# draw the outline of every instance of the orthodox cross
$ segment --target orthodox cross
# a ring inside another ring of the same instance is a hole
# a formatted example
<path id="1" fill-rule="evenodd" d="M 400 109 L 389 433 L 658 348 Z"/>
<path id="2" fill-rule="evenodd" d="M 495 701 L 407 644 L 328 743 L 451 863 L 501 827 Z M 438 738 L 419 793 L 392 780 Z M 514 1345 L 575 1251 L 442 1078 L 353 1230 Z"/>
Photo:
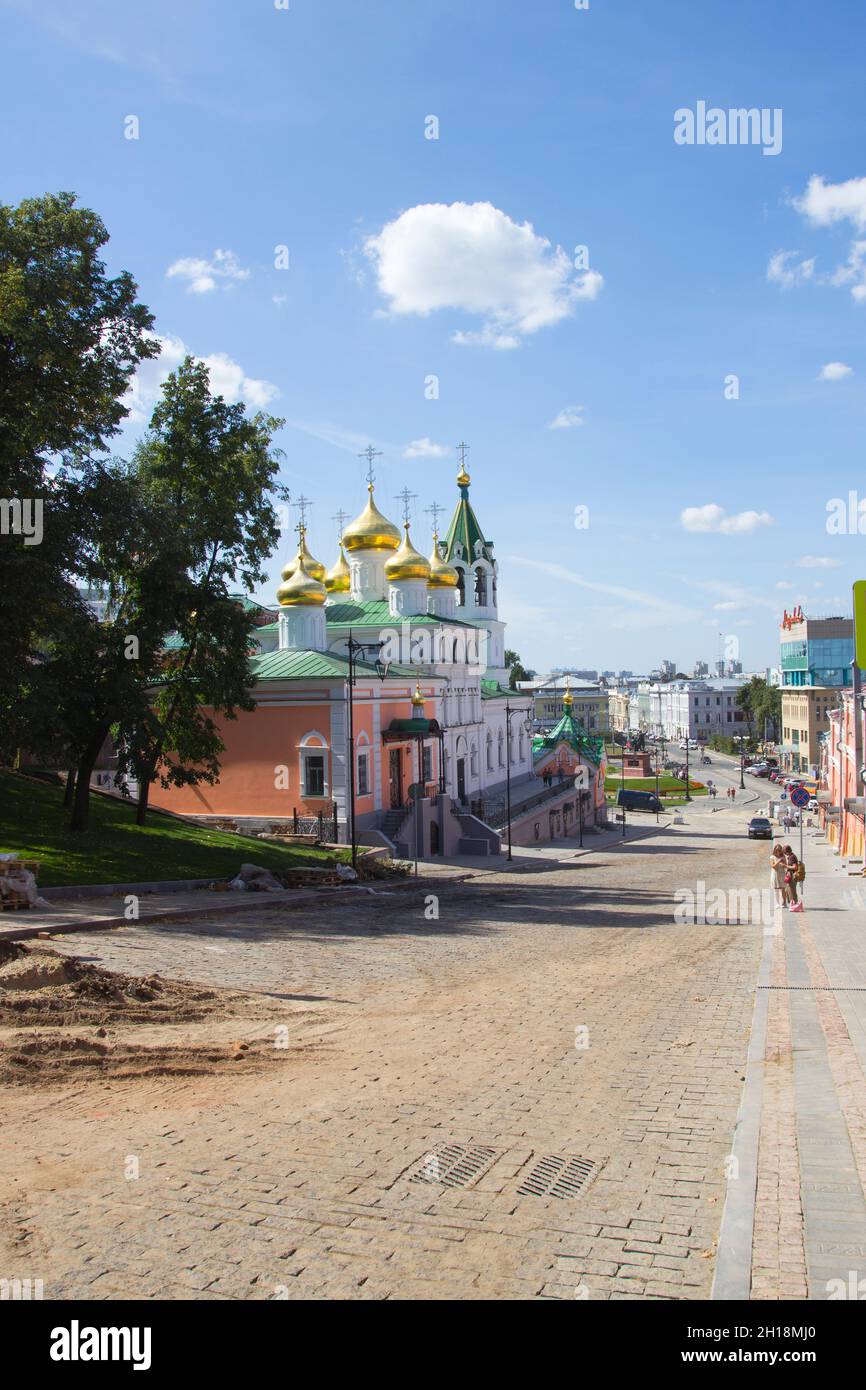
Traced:
<path id="1" fill-rule="evenodd" d="M 413 494 L 406 485 L 398 496 L 403 504 L 403 517 L 404 523 L 409 524 L 411 520 L 411 502 L 417 499 L 417 494 Z"/>
<path id="2" fill-rule="evenodd" d="M 299 517 L 299 521 L 296 529 L 300 533 L 306 530 L 306 523 L 307 509 L 312 505 L 312 501 L 308 499 L 302 494 L 297 500 L 295 504 L 298 509 Z"/>
<path id="3" fill-rule="evenodd" d="M 431 506 L 425 509 L 427 514 L 431 515 L 432 519 L 432 530 L 434 534 L 438 535 L 438 516 L 442 513 L 444 509 L 434 502 Z"/>
<path id="4" fill-rule="evenodd" d="M 345 528 L 345 525 L 349 518 L 349 514 L 340 509 L 332 518 L 338 525 L 338 537 L 341 541 Z"/>
<path id="5" fill-rule="evenodd" d="M 368 467 L 366 476 L 369 487 L 372 487 L 375 479 L 373 462 L 375 457 L 382 456 L 382 451 L 378 451 L 373 448 L 371 443 L 367 448 L 358 455 L 358 457 L 367 459 Z"/>
<path id="6" fill-rule="evenodd" d="M 462 442 L 455 447 L 460 451 L 460 455 L 461 469 L 465 470 L 465 453 L 469 451 L 470 447 L 463 442 Z"/>

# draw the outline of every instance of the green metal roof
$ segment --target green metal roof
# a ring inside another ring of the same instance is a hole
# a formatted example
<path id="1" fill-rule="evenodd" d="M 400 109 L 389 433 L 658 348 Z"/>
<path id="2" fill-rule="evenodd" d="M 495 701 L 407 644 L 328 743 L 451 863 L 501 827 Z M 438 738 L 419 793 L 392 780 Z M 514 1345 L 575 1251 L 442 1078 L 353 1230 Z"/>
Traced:
<path id="1" fill-rule="evenodd" d="M 533 757 L 535 761 L 556 747 L 559 742 L 566 742 L 581 756 L 587 755 L 596 765 L 600 765 L 604 755 L 604 743 L 602 738 L 590 734 L 579 721 L 566 711 L 553 730 L 546 734 L 536 734 L 532 741 Z"/>
<path id="2" fill-rule="evenodd" d="M 460 496 L 445 539 L 445 559 L 453 565 L 455 559 L 455 546 L 459 541 L 463 547 L 463 560 L 469 564 L 476 559 L 475 545 L 478 540 L 482 545 L 482 555 L 488 562 L 493 563 L 492 543 L 488 542 L 482 532 L 469 499 L 469 484 L 459 484 Z"/>
<path id="3" fill-rule="evenodd" d="M 345 679 L 348 675 L 348 658 L 340 653 L 300 649 L 284 649 L 261 654 L 250 659 L 249 666 L 251 673 L 259 680 Z M 388 679 L 429 680 L 441 681 L 445 678 L 422 674 L 417 668 L 393 664 L 388 668 Z M 379 677 L 374 664 L 356 658 L 355 664 L 356 674 Z"/>
<path id="4" fill-rule="evenodd" d="M 425 614 L 408 616 L 404 619 L 392 613 L 387 600 L 376 600 L 364 602 L 350 601 L 326 605 L 324 610 L 327 626 L 354 627 L 372 626 L 395 628 L 405 620 L 412 626 L 437 626 L 443 624 L 468 627 L 473 625 L 456 618 L 442 618 L 435 615 Z"/>

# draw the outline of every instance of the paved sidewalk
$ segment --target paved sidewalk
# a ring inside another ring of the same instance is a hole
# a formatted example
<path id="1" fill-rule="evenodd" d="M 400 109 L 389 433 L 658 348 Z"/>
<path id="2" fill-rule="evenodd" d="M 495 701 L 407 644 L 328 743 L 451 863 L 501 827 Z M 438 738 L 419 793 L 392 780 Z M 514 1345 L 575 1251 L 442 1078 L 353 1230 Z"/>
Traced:
<path id="1" fill-rule="evenodd" d="M 826 1299 L 866 1276 L 866 879 L 851 876 L 820 835 L 807 831 L 803 846 L 807 872 L 803 914 L 779 913 L 778 928 L 766 928 L 744 1097 L 733 1147 L 714 1297 Z"/>

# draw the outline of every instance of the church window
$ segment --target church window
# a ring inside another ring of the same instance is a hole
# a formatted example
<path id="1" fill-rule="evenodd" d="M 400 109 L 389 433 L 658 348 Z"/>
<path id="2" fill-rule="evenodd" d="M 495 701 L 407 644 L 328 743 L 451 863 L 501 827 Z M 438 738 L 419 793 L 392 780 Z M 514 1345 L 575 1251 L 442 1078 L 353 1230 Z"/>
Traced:
<path id="1" fill-rule="evenodd" d="M 370 790 L 369 783 L 369 755 L 361 752 L 358 756 L 358 767 L 357 788 L 359 796 L 368 795 Z"/>
<path id="2" fill-rule="evenodd" d="M 492 771 L 493 767 L 493 741 L 492 734 L 488 729 L 486 737 L 486 766 L 488 771 Z"/>
<path id="3" fill-rule="evenodd" d="M 456 587 L 458 599 L 457 600 L 459 607 L 465 606 L 465 577 L 463 567 L 457 567 L 458 579 L 458 583 Z"/>
<path id="4" fill-rule="evenodd" d="M 306 797 L 323 797 L 325 793 L 325 760 L 323 754 L 304 751 L 301 756 L 302 764 L 302 778 L 303 792 Z"/>
<path id="5" fill-rule="evenodd" d="M 477 607 L 487 606 L 487 579 L 485 570 L 480 566 L 476 569 L 475 586 L 475 601 Z"/>

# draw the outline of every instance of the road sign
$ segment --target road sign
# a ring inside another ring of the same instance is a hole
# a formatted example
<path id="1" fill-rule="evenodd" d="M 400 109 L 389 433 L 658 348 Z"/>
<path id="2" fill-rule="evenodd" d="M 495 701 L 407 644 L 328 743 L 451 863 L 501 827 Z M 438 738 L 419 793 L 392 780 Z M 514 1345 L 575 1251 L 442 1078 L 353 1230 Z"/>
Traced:
<path id="1" fill-rule="evenodd" d="M 779 800 L 785 802 L 788 798 L 788 794 L 784 791 L 779 795 Z"/>
<path id="2" fill-rule="evenodd" d="M 853 600 L 855 651 L 855 660 L 857 665 L 861 670 L 866 669 L 866 580 L 858 580 L 853 583 Z"/>
<path id="3" fill-rule="evenodd" d="M 802 787 L 797 787 L 792 790 L 790 795 L 792 804 L 799 809 L 804 809 L 808 806 L 810 799 L 810 795 L 806 789 Z"/>

